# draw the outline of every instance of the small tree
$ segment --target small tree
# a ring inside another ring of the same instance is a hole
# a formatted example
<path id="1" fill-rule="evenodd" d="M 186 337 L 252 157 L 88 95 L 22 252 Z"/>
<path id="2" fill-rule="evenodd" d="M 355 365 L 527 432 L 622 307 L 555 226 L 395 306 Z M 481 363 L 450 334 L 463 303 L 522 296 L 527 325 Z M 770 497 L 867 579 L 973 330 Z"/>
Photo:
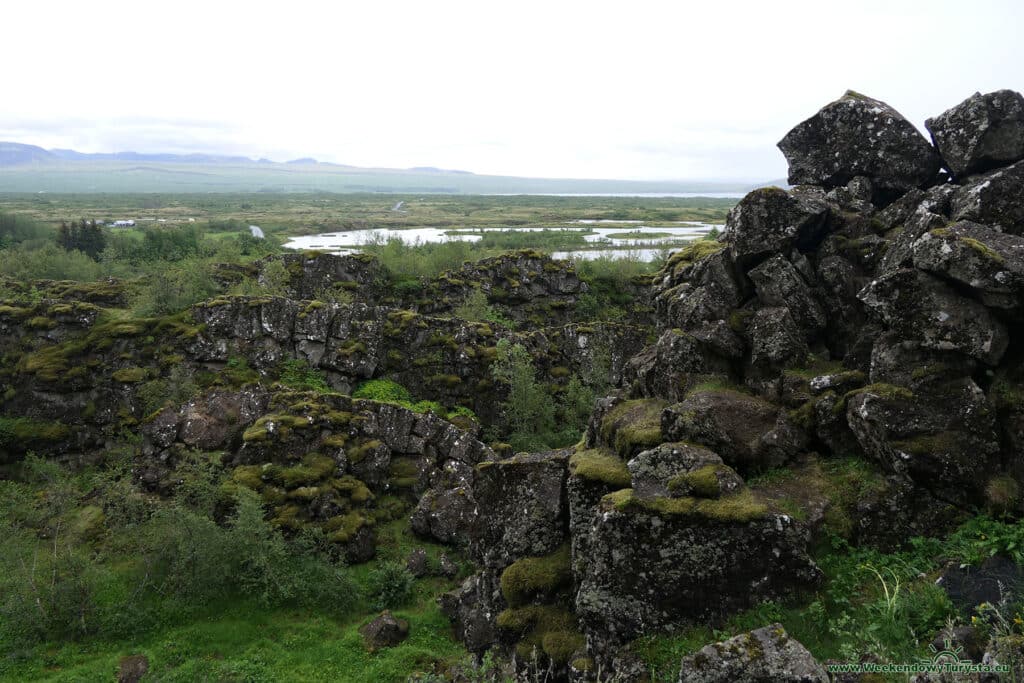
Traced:
<path id="1" fill-rule="evenodd" d="M 536 450 L 546 448 L 555 428 L 555 405 L 553 399 L 537 379 L 532 357 L 522 344 L 512 344 L 507 340 L 501 340 L 497 346 L 498 356 L 491 369 L 494 378 L 508 387 L 507 400 L 501 404 L 510 432 L 509 441 L 516 450 Z"/>

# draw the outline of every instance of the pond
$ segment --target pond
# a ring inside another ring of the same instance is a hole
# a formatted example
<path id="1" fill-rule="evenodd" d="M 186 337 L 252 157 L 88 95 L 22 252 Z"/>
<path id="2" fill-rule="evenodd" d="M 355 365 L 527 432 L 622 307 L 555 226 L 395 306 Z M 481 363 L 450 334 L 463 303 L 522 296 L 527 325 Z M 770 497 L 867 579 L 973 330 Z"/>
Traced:
<path id="1" fill-rule="evenodd" d="M 722 228 L 713 224 L 689 221 L 653 226 L 644 225 L 641 221 L 621 221 L 580 219 L 567 222 L 567 225 L 579 227 L 554 228 L 546 227 L 489 228 L 488 231 L 512 232 L 528 232 L 557 229 L 572 230 L 577 229 L 588 234 L 583 235 L 585 241 L 597 247 L 607 245 L 608 249 L 583 250 L 554 252 L 555 258 L 596 258 L 600 256 L 619 258 L 634 256 L 647 260 L 655 259 L 662 251 L 651 246 L 661 244 L 669 245 L 702 237 L 714 228 Z M 399 239 L 410 245 L 445 242 L 457 240 L 475 242 L 481 239 L 482 230 L 454 229 L 438 227 L 420 227 L 401 229 L 388 228 L 334 232 L 294 237 L 283 247 L 299 250 L 319 250 L 342 254 L 356 253 L 359 246 Z M 634 248 L 621 248 L 634 244 Z"/>

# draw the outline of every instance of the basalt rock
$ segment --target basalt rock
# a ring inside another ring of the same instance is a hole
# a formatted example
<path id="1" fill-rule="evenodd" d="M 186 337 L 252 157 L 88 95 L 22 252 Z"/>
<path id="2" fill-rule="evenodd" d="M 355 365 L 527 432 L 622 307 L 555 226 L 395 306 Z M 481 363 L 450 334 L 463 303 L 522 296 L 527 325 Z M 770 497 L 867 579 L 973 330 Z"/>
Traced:
<path id="1" fill-rule="evenodd" d="M 951 209 L 953 220 L 968 220 L 1000 228 L 1006 232 L 1019 235 L 1024 233 L 1024 204 L 1019 200 L 1024 192 L 1024 160 L 1010 166 L 970 178 L 953 193 Z"/>
<path id="2" fill-rule="evenodd" d="M 589 638 L 591 652 L 605 653 L 644 632 L 680 626 L 688 622 L 720 619 L 730 612 L 765 599 L 776 599 L 817 583 L 821 573 L 806 554 L 807 533 L 786 516 L 773 515 L 747 493 L 739 492 L 717 499 L 678 498 L 642 500 L 628 489 L 604 496 L 596 514 L 581 574 L 577 578 L 576 611 Z M 772 558 L 768 563 L 753 558 Z"/>
<path id="3" fill-rule="evenodd" d="M 983 95 L 976 93 L 959 104 L 936 117 L 926 120 L 925 125 L 929 131 L 946 167 L 957 178 L 1011 164 L 1024 158 L 1024 99 L 1019 92 L 1008 90 L 1000 90 Z"/>
<path id="4" fill-rule="evenodd" d="M 885 103 L 848 90 L 843 97 L 827 105 L 814 115 L 791 130 L 778 144 L 789 164 L 789 182 L 794 185 L 809 184 L 832 188 L 844 185 L 857 176 L 869 178 L 880 193 L 897 195 L 910 189 L 926 186 L 936 178 L 940 164 L 939 154 L 902 115 Z"/>
<path id="5" fill-rule="evenodd" d="M 791 683 L 827 683 L 831 680 L 825 669 L 801 643 L 791 637 L 780 624 L 775 623 L 718 643 L 707 645 L 696 653 L 682 659 L 678 683 L 774 683 L 782 680 Z"/>
<path id="6" fill-rule="evenodd" d="M 548 555 L 565 542 L 568 523 L 568 507 L 565 492 L 569 451 L 551 451 L 531 454 L 522 453 L 505 460 L 489 460 L 478 465 L 472 494 L 478 505 L 474 527 L 470 530 L 471 538 L 470 551 L 475 560 L 483 566 L 500 569 L 523 557 Z"/>
<path id="7" fill-rule="evenodd" d="M 729 237 L 729 249 L 732 259 L 743 269 L 749 269 L 769 257 L 781 253 L 788 253 L 793 247 L 804 250 L 814 247 L 824 236 L 827 225 L 828 206 L 823 197 L 810 193 L 791 193 L 777 188 L 771 187 L 755 190 L 742 199 L 729 213 L 726 224 L 726 231 Z"/>
<path id="8" fill-rule="evenodd" d="M 998 363 L 1010 342 L 1006 327 L 994 313 L 977 301 L 963 297 L 947 285 L 933 276 L 917 270 L 902 269 L 876 279 L 860 293 L 860 298 L 872 312 L 889 328 L 905 339 L 917 341 L 924 348 L 939 350 L 954 350 L 993 366 Z"/>
<path id="9" fill-rule="evenodd" d="M 357 296 L 361 303 L 373 303 L 378 299 L 386 274 L 378 259 L 366 254 L 335 255 L 324 253 L 312 252 L 308 253 L 293 253 L 270 256 L 256 264 L 259 269 L 257 277 L 260 284 L 266 286 L 271 284 L 283 286 L 289 298 L 300 300 L 330 300 L 347 292 L 351 296 Z M 282 263 L 287 274 L 286 282 L 269 283 L 268 278 L 268 265 L 275 262 Z"/>
<path id="10" fill-rule="evenodd" d="M 914 266 L 958 283 L 975 290 L 982 303 L 989 307 L 1013 309 L 1021 304 L 1020 296 L 1024 289 L 1024 238 L 971 222 L 964 221 L 945 228 L 931 230 L 914 242 L 912 249 Z"/>
<path id="11" fill-rule="evenodd" d="M 743 473 L 754 472 L 782 465 L 802 449 L 806 442 L 806 436 L 793 424 L 777 406 L 761 398 L 727 387 L 694 390 L 682 401 L 667 408 L 662 415 L 662 431 L 667 441 L 689 441 L 704 445 L 719 454 L 724 462 Z"/>

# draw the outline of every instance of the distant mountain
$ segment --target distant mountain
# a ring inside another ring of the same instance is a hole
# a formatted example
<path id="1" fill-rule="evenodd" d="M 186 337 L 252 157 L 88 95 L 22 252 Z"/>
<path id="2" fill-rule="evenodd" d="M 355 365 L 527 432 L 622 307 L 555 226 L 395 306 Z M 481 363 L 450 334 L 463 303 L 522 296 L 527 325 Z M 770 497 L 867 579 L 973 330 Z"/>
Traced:
<path id="1" fill-rule="evenodd" d="M 457 174 L 472 175 L 473 173 L 469 171 L 441 169 L 436 167 L 428 166 L 422 166 L 418 167 L 413 167 L 406 170 L 417 173 L 427 173 L 450 174 Z"/>
<path id="2" fill-rule="evenodd" d="M 425 166 L 404 169 L 368 168 L 319 161 L 311 157 L 298 158 L 283 163 L 263 158 L 256 160 L 247 157 L 199 153 L 185 154 L 125 152 L 107 153 L 84 153 L 68 149 L 47 150 L 37 146 L 0 141 L 0 192 L 350 192 L 471 194 L 664 195 L 678 193 L 740 196 L 751 188 L 749 183 L 705 181 L 632 181 L 608 179 L 562 179 L 480 175 L 467 171 Z"/>
<path id="3" fill-rule="evenodd" d="M 0 141 L 0 167 L 51 162 L 56 158 L 54 154 L 38 146 L 9 142 L 4 142 Z"/>
<path id="4" fill-rule="evenodd" d="M 77 161 L 118 161 L 201 164 L 206 163 L 253 163 L 252 159 L 242 156 L 231 156 L 196 153 L 184 154 L 158 153 L 140 153 L 131 151 L 111 153 L 82 153 L 74 150 L 60 149 L 55 149 L 50 151 L 54 157 L 62 160 Z"/>

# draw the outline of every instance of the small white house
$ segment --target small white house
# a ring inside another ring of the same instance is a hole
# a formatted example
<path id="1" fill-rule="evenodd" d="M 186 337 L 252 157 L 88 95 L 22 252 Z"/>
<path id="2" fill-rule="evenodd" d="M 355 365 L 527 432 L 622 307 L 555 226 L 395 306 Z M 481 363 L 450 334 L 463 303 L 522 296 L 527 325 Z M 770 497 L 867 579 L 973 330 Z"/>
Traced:
<path id="1" fill-rule="evenodd" d="M 249 227 L 252 237 L 259 239 L 264 239 L 265 237 L 264 233 L 260 227 L 255 225 L 250 225 Z"/>
<path id="2" fill-rule="evenodd" d="M 120 228 L 135 227 L 136 224 L 134 220 L 128 219 L 130 220 L 120 220 L 114 221 L 112 225 L 116 228 Z"/>

